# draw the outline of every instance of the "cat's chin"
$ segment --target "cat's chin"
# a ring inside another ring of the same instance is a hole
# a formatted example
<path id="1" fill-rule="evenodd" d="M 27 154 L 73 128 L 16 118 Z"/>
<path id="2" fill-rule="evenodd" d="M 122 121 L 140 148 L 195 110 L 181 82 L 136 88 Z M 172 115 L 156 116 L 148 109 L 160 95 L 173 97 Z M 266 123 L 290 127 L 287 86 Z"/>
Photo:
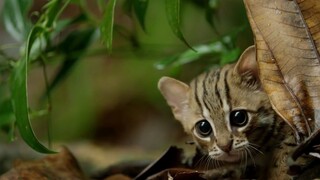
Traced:
<path id="1" fill-rule="evenodd" d="M 226 153 L 222 155 L 217 158 L 214 159 L 218 160 L 232 163 L 239 162 L 241 160 L 241 156 L 240 156 L 237 154 L 226 154 Z"/>

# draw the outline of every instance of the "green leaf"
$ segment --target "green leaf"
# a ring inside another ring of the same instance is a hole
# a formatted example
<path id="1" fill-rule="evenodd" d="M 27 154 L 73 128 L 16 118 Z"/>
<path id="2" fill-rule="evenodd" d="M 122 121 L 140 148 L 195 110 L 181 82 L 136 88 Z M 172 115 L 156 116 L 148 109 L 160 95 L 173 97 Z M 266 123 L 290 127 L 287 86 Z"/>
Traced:
<path id="1" fill-rule="evenodd" d="M 182 65 L 192 62 L 198 59 L 202 56 L 208 54 L 216 53 L 220 53 L 224 48 L 221 42 L 218 41 L 211 44 L 205 45 L 199 45 L 195 47 L 194 46 L 195 51 L 192 50 L 188 50 L 181 54 L 179 56 L 173 65 L 179 66 Z"/>
<path id="2" fill-rule="evenodd" d="M 180 10 L 180 0 L 166 0 L 166 11 L 168 22 L 173 32 L 185 45 L 194 50 L 189 44 L 186 40 L 182 32 L 181 33 L 180 24 L 181 19 Z"/>
<path id="3" fill-rule="evenodd" d="M 156 69 L 161 70 L 162 70 L 171 65 L 178 59 L 179 55 L 173 55 L 175 56 L 171 56 L 160 61 L 155 63 L 154 66 Z"/>
<path id="4" fill-rule="evenodd" d="M 31 126 L 29 114 L 28 110 L 29 108 L 27 88 L 27 70 L 29 61 L 29 57 L 31 50 L 33 44 L 36 40 L 45 30 L 43 27 L 35 25 L 31 30 L 26 44 L 26 49 L 25 56 L 21 59 L 19 61 L 13 71 L 11 75 L 11 91 L 13 107 L 16 119 L 16 123 L 22 138 L 30 147 L 39 152 L 44 153 L 55 153 L 51 150 L 42 145 L 36 137 Z"/>
<path id="5" fill-rule="evenodd" d="M 40 47 L 41 35 L 47 30 L 43 27 L 38 25 L 35 25 L 31 30 L 27 41 L 26 44 L 26 53 L 25 51 L 26 57 L 27 63 L 28 63 L 30 58 L 30 54 L 40 54 L 41 49 Z M 36 41 L 38 42 L 36 50 L 33 51 L 37 51 L 32 53 L 31 49 L 36 46 L 34 46 Z"/>
<path id="6" fill-rule="evenodd" d="M 63 0 L 51 0 L 43 7 L 47 9 L 46 10 L 45 13 L 42 15 L 40 21 L 43 27 L 51 28 L 56 24 L 53 24 L 57 21 L 57 17 L 59 17 L 59 16 L 65 8 L 70 2 L 70 0 L 66 0 L 63 4 Z"/>
<path id="7" fill-rule="evenodd" d="M 111 52 L 112 48 L 113 33 L 114 19 L 114 14 L 116 2 L 116 0 L 109 0 L 105 11 L 104 13 L 103 20 L 100 27 L 100 30 L 103 42 L 105 43 L 108 51 Z"/>
<path id="8" fill-rule="evenodd" d="M 187 50 L 184 52 L 178 55 L 175 55 L 171 57 L 165 59 L 155 64 L 155 67 L 158 69 L 163 69 L 168 66 L 171 65 L 176 66 L 180 66 L 194 61 L 205 55 L 210 54 L 218 54 L 223 52 L 224 50 L 225 52 L 225 48 L 222 42 L 218 41 L 215 42 L 210 44 L 200 45 L 194 47 L 195 51 L 193 50 Z"/>
<path id="9" fill-rule="evenodd" d="M 41 144 L 35 135 L 31 126 L 29 114 L 29 108 L 27 88 L 27 77 L 28 65 L 30 62 L 30 56 L 32 52 L 32 48 L 36 47 L 34 42 L 39 42 L 44 36 L 46 41 L 49 41 L 49 32 L 53 29 L 58 16 L 63 10 L 70 1 L 65 1 L 64 5 L 61 4 L 62 0 L 52 0 L 45 5 L 46 9 L 39 19 L 39 20 L 33 27 L 29 33 L 25 48 L 25 55 L 16 63 L 10 78 L 10 87 L 11 91 L 12 101 L 14 112 L 16 119 L 16 124 L 23 140 L 32 148 L 37 151 L 43 153 L 54 153 L 54 152 Z M 41 48 L 37 48 L 35 51 L 41 54 Z"/>
<path id="10" fill-rule="evenodd" d="M 45 48 L 49 39 L 48 33 L 52 31 L 52 34 L 56 34 L 58 32 L 53 30 L 55 28 L 57 19 L 58 17 L 66 7 L 69 3 L 70 1 L 68 0 L 63 3 L 62 2 L 64 1 L 60 0 L 51 0 L 43 7 L 46 8 L 44 12 L 41 16 L 39 20 L 33 27 L 30 32 L 27 43 L 26 44 L 26 58 L 29 62 L 30 59 L 36 59 L 42 53 L 41 50 Z M 59 25 L 58 28 L 60 27 Z M 62 29 L 57 29 L 60 30 Z"/>
<path id="11" fill-rule="evenodd" d="M 27 18 L 27 14 L 31 6 L 32 2 L 32 0 L 5 0 L 4 5 L 2 11 L 2 16 L 4 24 L 5 27 L 7 32 L 15 39 L 20 42 L 23 42 L 27 37 L 28 33 L 30 29 L 30 25 L 31 25 L 28 19 Z"/>
<path id="12" fill-rule="evenodd" d="M 42 145 L 36 137 L 33 131 L 30 123 L 28 109 L 27 86 L 27 57 L 25 57 L 19 61 L 12 74 L 11 75 L 11 86 L 12 100 L 15 116 L 17 121 L 16 122 L 18 128 L 22 138 L 30 147 L 39 152 L 44 153 L 54 153 L 53 151 L 49 149 Z"/>
<path id="13" fill-rule="evenodd" d="M 134 0 L 133 3 L 134 11 L 140 24 L 140 25 L 144 31 L 146 31 L 145 22 L 145 17 L 149 1 L 150 0 Z"/>

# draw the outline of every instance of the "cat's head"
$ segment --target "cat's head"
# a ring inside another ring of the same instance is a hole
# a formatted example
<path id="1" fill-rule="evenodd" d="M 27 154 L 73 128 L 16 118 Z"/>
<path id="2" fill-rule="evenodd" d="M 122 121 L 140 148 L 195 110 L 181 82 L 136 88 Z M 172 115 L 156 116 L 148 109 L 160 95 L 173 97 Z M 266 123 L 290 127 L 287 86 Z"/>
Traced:
<path id="1" fill-rule="evenodd" d="M 240 161 L 242 155 L 249 150 L 254 151 L 259 146 L 263 146 L 264 141 L 270 136 L 269 132 L 271 131 L 274 119 L 274 113 L 272 109 L 267 96 L 262 89 L 258 77 L 258 73 L 255 52 L 253 45 L 244 52 L 236 64 L 227 65 L 221 68 L 212 70 L 197 77 L 188 85 L 182 82 L 172 78 L 164 77 L 160 79 L 158 86 L 162 94 L 171 108 L 175 118 L 181 122 L 186 132 L 192 136 L 199 147 L 211 157 L 218 160 L 233 162 Z"/>

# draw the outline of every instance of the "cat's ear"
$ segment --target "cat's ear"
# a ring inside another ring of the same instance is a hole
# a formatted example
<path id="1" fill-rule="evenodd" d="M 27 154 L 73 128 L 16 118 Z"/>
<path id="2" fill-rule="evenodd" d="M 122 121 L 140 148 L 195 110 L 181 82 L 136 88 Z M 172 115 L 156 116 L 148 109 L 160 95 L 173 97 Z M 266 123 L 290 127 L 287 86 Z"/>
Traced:
<path id="1" fill-rule="evenodd" d="M 248 75 L 257 80 L 259 79 L 258 74 L 258 67 L 256 59 L 256 50 L 254 45 L 249 47 L 242 53 L 235 67 L 234 71 L 239 75 Z"/>
<path id="2" fill-rule="evenodd" d="M 162 77 L 159 81 L 158 83 L 158 87 L 160 91 L 166 100 L 168 104 L 171 108 L 174 115 L 177 120 L 183 121 L 183 113 L 186 112 L 187 108 L 188 108 L 189 86 L 186 84 L 182 82 L 172 78 L 168 77 Z"/>

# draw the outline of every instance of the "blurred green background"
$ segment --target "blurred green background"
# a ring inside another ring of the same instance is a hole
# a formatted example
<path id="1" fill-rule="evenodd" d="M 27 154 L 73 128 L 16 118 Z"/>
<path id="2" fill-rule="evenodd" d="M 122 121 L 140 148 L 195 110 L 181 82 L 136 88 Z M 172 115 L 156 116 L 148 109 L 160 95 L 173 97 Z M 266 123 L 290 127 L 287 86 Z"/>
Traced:
<path id="1" fill-rule="evenodd" d="M 88 141 L 100 144 L 107 144 L 114 147 L 136 147 L 149 150 L 163 149 L 173 144 L 184 143 L 185 137 L 182 128 L 178 122 L 174 120 L 170 110 L 161 96 L 157 88 L 157 81 L 163 76 L 171 76 L 186 82 L 190 81 L 193 77 L 212 66 L 234 61 L 244 49 L 254 43 L 246 16 L 243 2 L 239 0 L 181 0 L 181 30 L 189 44 L 195 47 L 199 45 L 208 46 L 213 43 L 221 42 L 233 46 L 223 53 L 210 52 L 200 56 L 194 60 L 188 62 L 188 53 L 186 58 L 176 58 L 181 54 L 192 51 L 181 41 L 172 32 L 168 23 L 165 4 L 165 0 L 150 0 L 145 18 L 146 32 L 141 28 L 135 15 L 129 16 L 123 5 L 129 1 L 118 0 L 116 5 L 114 21 L 116 26 L 114 31 L 112 53 L 108 54 L 104 44 L 99 39 L 99 29 L 95 31 L 94 41 L 80 58 L 51 92 L 51 113 L 32 118 L 32 125 L 37 136 L 44 144 L 48 143 L 47 132 L 49 132 L 53 142 L 65 144 L 82 141 Z M 35 63 L 30 66 L 28 76 L 28 93 L 31 112 L 38 112 L 47 109 L 47 100 L 43 99 L 46 89 L 42 64 Z M 1 52 L 13 57 L 17 57 L 22 47 L 6 31 L 1 22 L 0 35 Z M 63 63 L 59 58 L 53 58 L 45 63 L 49 82 L 52 82 Z M 99 21 L 103 18 L 98 1 L 89 1 L 85 1 L 87 13 L 91 15 L 91 21 Z M 84 11 L 75 3 L 68 6 L 60 18 L 72 18 Z M 27 14 L 30 19 L 34 18 L 32 12 L 39 11 L 47 1 L 41 0 L 34 0 L 31 9 Z M 74 27 L 70 27 L 65 31 L 57 36 L 56 41 L 63 39 L 69 33 L 87 26 L 79 25 Z M 8 142 L 7 128 L 3 128 L 0 136 L 4 144 Z M 5 90 L 6 73 L 2 71 L 0 81 Z M 206 11 L 212 19 L 214 27 L 207 22 Z M 0 4 L 1 10 L 5 1 L 1 0 Z M 3 96 L 8 96 L 8 92 L 4 91 Z M 5 61 L 2 55 L 0 61 Z M 225 58 L 225 62 L 220 61 Z"/>

